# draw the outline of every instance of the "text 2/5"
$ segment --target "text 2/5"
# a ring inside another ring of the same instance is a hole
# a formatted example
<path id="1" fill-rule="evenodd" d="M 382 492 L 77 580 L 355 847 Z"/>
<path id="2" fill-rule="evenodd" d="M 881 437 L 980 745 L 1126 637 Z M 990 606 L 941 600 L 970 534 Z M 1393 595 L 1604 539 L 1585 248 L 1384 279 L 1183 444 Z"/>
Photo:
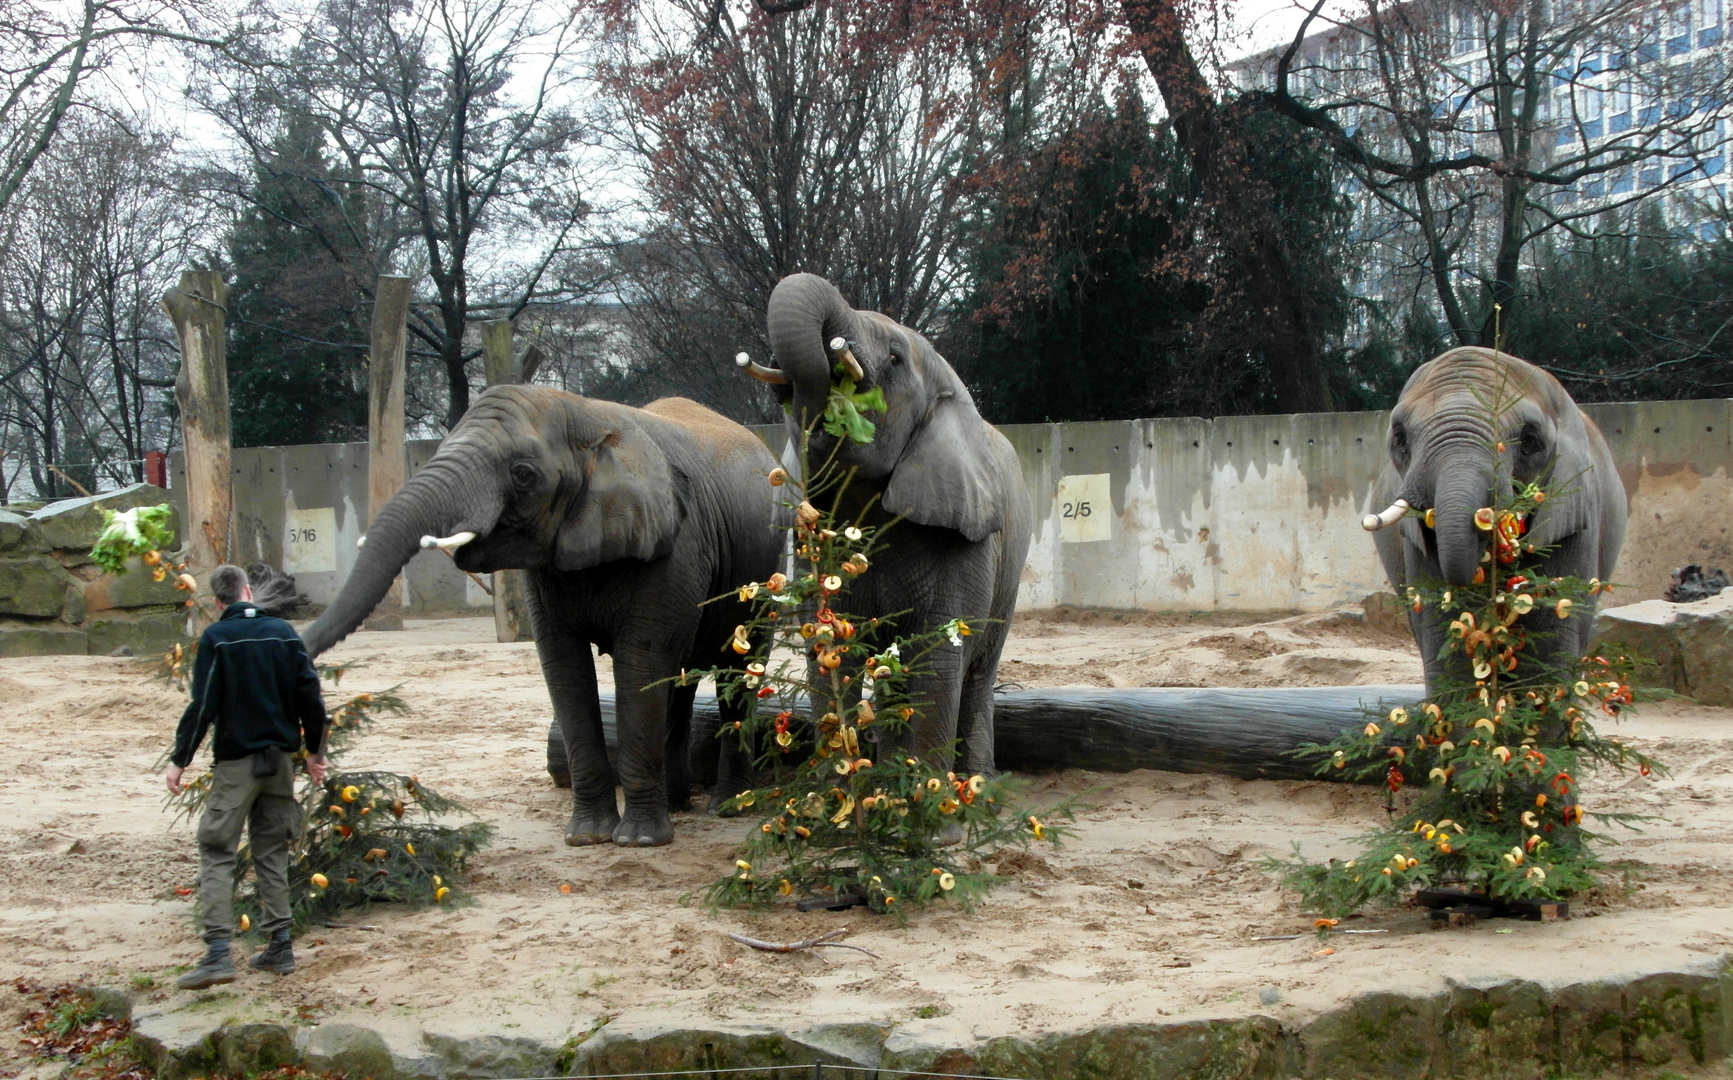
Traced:
<path id="1" fill-rule="evenodd" d="M 1092 512 L 1091 503 L 1087 501 L 1079 501 L 1077 502 L 1066 502 L 1062 504 L 1062 517 L 1068 519 L 1090 517 Z"/>

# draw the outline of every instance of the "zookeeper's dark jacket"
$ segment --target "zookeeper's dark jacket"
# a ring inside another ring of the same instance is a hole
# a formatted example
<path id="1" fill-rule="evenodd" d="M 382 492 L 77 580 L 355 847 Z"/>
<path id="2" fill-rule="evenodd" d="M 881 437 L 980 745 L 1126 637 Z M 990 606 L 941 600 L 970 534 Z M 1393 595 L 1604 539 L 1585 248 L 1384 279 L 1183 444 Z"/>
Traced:
<path id="1" fill-rule="evenodd" d="M 219 619 L 202 633 L 195 659 L 190 701 L 179 723 L 171 762 L 183 768 L 189 765 L 209 726 L 215 722 L 214 755 L 217 761 L 239 759 L 273 746 L 291 754 L 304 745 L 311 754 L 321 751 L 327 718 L 317 677 L 303 642 L 287 621 L 265 614 L 251 602 L 241 601 L 226 606 Z"/>

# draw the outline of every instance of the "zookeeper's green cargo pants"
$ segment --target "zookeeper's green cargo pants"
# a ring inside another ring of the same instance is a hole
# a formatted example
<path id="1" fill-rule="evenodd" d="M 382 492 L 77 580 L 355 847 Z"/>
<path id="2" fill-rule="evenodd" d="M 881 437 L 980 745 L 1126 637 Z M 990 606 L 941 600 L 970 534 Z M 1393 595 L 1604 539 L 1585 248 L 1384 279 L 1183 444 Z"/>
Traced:
<path id="1" fill-rule="evenodd" d="M 299 826 L 300 810 L 294 798 L 294 770 L 288 753 L 279 753 L 275 775 L 254 777 L 254 755 L 215 763 L 211 790 L 197 829 L 201 863 L 198 901 L 205 942 L 232 938 L 234 931 L 234 872 L 243 825 L 248 829 L 253 870 L 262 909 L 259 929 L 267 934 L 291 926 L 288 880 L 289 846 Z"/>

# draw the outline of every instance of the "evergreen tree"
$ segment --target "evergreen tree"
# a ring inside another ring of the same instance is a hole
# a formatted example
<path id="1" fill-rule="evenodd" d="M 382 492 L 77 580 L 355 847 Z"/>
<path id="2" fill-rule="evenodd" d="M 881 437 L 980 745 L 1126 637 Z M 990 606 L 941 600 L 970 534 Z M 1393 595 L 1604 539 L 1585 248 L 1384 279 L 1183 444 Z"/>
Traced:
<path id="1" fill-rule="evenodd" d="M 336 223 L 357 218 L 332 202 L 342 196 L 308 178 L 328 175 L 317 129 L 303 123 L 285 128 L 277 141 L 275 157 L 255 168 L 255 193 L 229 235 L 228 248 L 235 275 L 229 310 L 230 335 L 228 365 L 233 411 L 233 439 L 236 446 L 282 445 L 366 440 L 368 311 L 344 258 L 325 245 L 337 229 L 310 230 L 303 225 L 310 220 Z"/>
<path id="2" fill-rule="evenodd" d="M 1210 206 L 1196 196 L 1197 181 L 1166 126 L 1154 126 L 1135 92 L 992 177 L 993 204 L 975 236 L 974 288 L 947 345 L 989 418 L 1001 422 L 1108 419 L 1155 415 L 1261 412 L 1280 408 L 1277 380 L 1259 327 L 1260 289 L 1211 238 Z M 1269 113 L 1234 109 L 1226 114 L 1241 130 L 1252 168 L 1269 178 L 1291 265 L 1303 275 L 1307 321 L 1331 343 L 1346 338 L 1354 305 L 1342 275 L 1349 217 L 1332 168 L 1313 135 Z M 1374 337 L 1365 347 L 1332 346 L 1325 352 L 1330 390 L 1339 408 L 1377 407 L 1392 401 L 1406 374 L 1395 351 Z"/>

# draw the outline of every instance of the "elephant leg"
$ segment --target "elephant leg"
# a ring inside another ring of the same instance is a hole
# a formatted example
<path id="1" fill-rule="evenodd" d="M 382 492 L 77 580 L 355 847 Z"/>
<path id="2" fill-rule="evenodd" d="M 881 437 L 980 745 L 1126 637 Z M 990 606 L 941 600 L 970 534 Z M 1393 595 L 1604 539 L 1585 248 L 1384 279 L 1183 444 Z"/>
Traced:
<path id="1" fill-rule="evenodd" d="M 619 819 L 615 796 L 616 780 L 606 754 L 595 671 L 589 642 L 540 617 L 536 622 L 536 645 L 555 715 L 566 750 L 574 806 L 565 834 L 566 844 L 580 846 L 610 841 Z"/>
<path id="2" fill-rule="evenodd" d="M 671 812 L 679 812 L 691 809 L 690 746 L 692 713 L 697 687 L 696 683 L 686 686 L 673 686 L 669 692 L 665 762 L 665 771 L 668 807 Z"/>
<path id="3" fill-rule="evenodd" d="M 755 786 L 756 779 L 752 761 L 753 751 L 749 745 L 743 745 L 741 734 L 733 728 L 736 722 L 744 722 L 747 710 L 741 704 L 719 698 L 718 703 L 722 727 L 716 740 L 718 750 L 717 777 L 708 805 L 708 813 L 720 816 L 735 816 L 739 811 L 725 808 L 725 804 L 734 796 Z"/>
<path id="4" fill-rule="evenodd" d="M 671 842 L 673 835 L 664 770 L 666 758 L 671 684 L 664 681 L 679 672 L 678 663 L 670 656 L 638 647 L 618 647 L 614 655 L 618 732 L 617 764 L 624 795 L 624 813 L 613 831 L 612 840 L 621 846 L 660 846 Z"/>
<path id="5" fill-rule="evenodd" d="M 991 777 L 997 774 L 994 752 L 993 693 L 999 661 L 1007 631 L 1006 625 L 1001 623 L 989 626 L 984 633 L 994 635 L 983 643 L 981 652 L 965 671 L 960 691 L 957 716 L 957 737 L 960 742 L 960 759 L 956 769 Z"/>

